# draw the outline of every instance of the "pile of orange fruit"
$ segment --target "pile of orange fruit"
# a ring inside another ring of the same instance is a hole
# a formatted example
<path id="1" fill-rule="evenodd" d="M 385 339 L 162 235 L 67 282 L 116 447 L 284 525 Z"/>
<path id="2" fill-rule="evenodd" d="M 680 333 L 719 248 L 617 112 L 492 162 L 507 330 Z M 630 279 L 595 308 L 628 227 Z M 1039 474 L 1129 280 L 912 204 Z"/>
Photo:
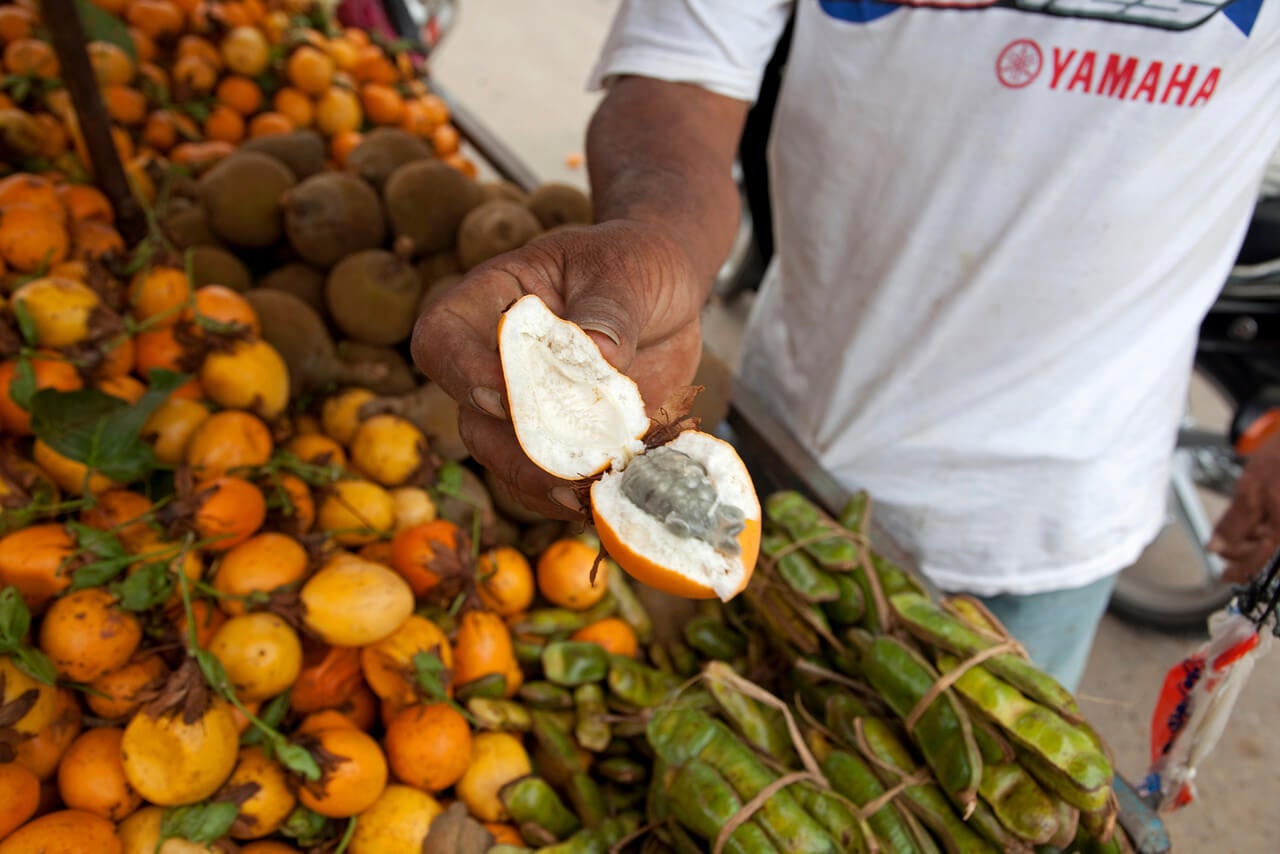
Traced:
<path id="1" fill-rule="evenodd" d="M 430 92 L 410 54 L 354 28 L 339 29 L 314 0 L 90 0 L 108 14 L 113 27 L 94 26 L 100 19 L 87 19 L 89 58 L 97 75 L 115 143 L 139 194 L 151 200 L 156 192 L 146 167 L 154 161 L 206 165 L 247 139 L 314 128 L 326 139 L 332 163 L 340 166 L 366 130 L 381 126 L 401 127 L 427 140 L 441 159 L 474 176 L 475 165 L 459 151 L 460 139 L 444 100 Z M 37 0 L 23 0 L 0 8 L 0 58 L 4 74 L 0 102 L 0 159 L 11 168 L 83 179 L 90 171 L 83 136 L 69 95 L 60 83 L 58 58 L 46 38 Z"/>
<path id="2" fill-rule="evenodd" d="M 597 548 L 564 530 L 535 547 L 496 543 L 484 532 L 492 512 L 474 474 L 457 463 L 440 464 L 419 428 L 398 416 L 363 412 L 371 392 L 349 387 L 305 406 L 288 398 L 288 368 L 258 333 L 258 317 L 243 296 L 215 284 L 196 288 L 178 266 L 144 265 L 120 288 L 107 289 L 77 268 L 86 226 L 111 227 L 100 197 L 29 174 L 0 183 L 0 202 L 39 212 L 55 252 L 18 251 L 0 236 L 0 255 L 14 270 L 33 271 L 9 296 L 0 315 L 0 834 L 0 852 L 153 852 L 162 838 L 190 846 L 162 850 L 211 851 L 233 839 L 244 854 L 277 854 L 345 841 L 352 854 L 418 852 L 434 818 L 456 801 L 498 841 L 521 844 L 497 791 L 537 765 L 521 733 L 481 730 L 455 697 L 483 680 L 509 699 L 538 671 L 517 657 L 515 627 L 531 608 L 554 606 L 581 613 L 599 603 L 608 585 L 590 581 Z M 594 620 L 573 635 L 622 655 L 638 655 L 636 632 L 617 617 Z"/>

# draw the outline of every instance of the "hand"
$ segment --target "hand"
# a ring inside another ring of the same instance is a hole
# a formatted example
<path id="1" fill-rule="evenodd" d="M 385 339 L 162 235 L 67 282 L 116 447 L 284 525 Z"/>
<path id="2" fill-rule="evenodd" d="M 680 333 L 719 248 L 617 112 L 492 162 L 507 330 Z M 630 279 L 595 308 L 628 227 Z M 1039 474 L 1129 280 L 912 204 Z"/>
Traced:
<path id="1" fill-rule="evenodd" d="M 1208 545 L 1208 549 L 1221 555 L 1227 564 L 1223 579 L 1233 583 L 1245 583 L 1264 566 L 1280 543 L 1280 436 L 1271 439 L 1248 457 L 1244 470 L 1237 482 L 1234 496 L 1226 512 L 1220 520 Z"/>
<path id="2" fill-rule="evenodd" d="M 567 482 L 553 477 L 534 465 L 521 450 L 506 414 L 505 388 L 497 350 L 497 325 L 503 310 L 526 293 L 540 296 L 552 311 L 585 329 L 608 361 L 636 381 L 652 415 L 672 391 L 692 381 L 701 352 L 700 312 L 706 291 L 683 250 L 657 228 L 637 222 L 616 220 L 544 236 L 517 250 L 501 255 L 475 268 L 418 319 L 411 342 L 415 363 L 459 403 L 460 434 L 474 458 L 496 475 L 503 487 L 530 509 L 556 518 L 580 518 L 582 509 Z"/>

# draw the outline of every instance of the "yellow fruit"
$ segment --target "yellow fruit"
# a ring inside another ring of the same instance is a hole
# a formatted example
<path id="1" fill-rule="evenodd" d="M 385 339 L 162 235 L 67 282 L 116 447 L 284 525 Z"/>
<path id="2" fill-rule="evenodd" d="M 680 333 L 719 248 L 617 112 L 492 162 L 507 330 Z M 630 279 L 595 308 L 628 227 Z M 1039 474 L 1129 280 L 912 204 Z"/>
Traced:
<path id="1" fill-rule="evenodd" d="M 454 790 L 474 817 L 487 822 L 506 821 L 508 814 L 498 795 L 500 789 L 507 784 L 532 772 L 531 762 L 520 740 L 511 734 L 498 732 L 482 732 L 473 736 L 470 764 Z"/>
<path id="2" fill-rule="evenodd" d="M 321 502 L 317 515 L 317 524 L 320 529 L 331 534 L 336 542 L 343 545 L 363 545 L 377 540 L 381 535 L 390 533 L 394 529 L 395 517 L 395 504 L 389 492 L 372 482 L 360 480 L 345 480 L 333 484 Z"/>
<path id="3" fill-rule="evenodd" d="M 323 431 L 326 435 L 344 445 L 350 445 L 361 423 L 359 412 L 363 405 L 374 400 L 376 396 L 370 390 L 359 388 L 350 388 L 326 399 L 323 404 L 321 412 L 321 423 Z"/>
<path id="4" fill-rule="evenodd" d="M 420 854 L 432 822 L 442 811 L 442 807 L 434 798 L 422 791 L 405 785 L 392 784 L 387 786 L 374 804 L 360 814 L 349 848 L 351 854 Z"/>
<path id="5" fill-rule="evenodd" d="M 392 487 L 400 485 L 421 469 L 427 449 L 425 437 L 413 423 L 396 415 L 385 414 L 373 416 L 360 424 L 351 442 L 351 459 L 355 467 L 366 476 L 384 486 Z"/>
<path id="6" fill-rule="evenodd" d="M 362 646 L 379 641 L 391 634 L 411 615 L 415 603 L 409 584 L 391 569 L 362 559 L 348 553 L 341 553 L 332 558 L 302 586 L 300 598 L 305 610 L 304 625 L 327 642 L 339 646 Z"/>
<path id="7" fill-rule="evenodd" d="M 219 659 L 238 697 L 245 701 L 264 700 L 282 692 L 294 682 L 301 671 L 302 649 L 297 633 L 279 616 L 265 611 L 232 617 L 215 633 L 208 650 Z"/>
<path id="8" fill-rule="evenodd" d="M 186 722 L 181 711 L 154 718 L 144 711 L 133 718 L 126 727 L 122 745 L 122 754 L 126 778 L 145 800 L 160 806 L 176 806 L 194 803 L 212 795 L 231 774 L 238 756 L 239 734 L 231 707 L 221 700 L 214 700 L 206 711 L 190 723 Z"/>

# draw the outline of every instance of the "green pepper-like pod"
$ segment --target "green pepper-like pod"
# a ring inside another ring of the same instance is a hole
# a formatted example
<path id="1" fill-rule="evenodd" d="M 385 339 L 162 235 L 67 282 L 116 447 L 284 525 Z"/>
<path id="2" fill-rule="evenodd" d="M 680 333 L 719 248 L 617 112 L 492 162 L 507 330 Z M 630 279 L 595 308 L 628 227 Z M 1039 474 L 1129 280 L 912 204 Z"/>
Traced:
<path id="1" fill-rule="evenodd" d="M 617 600 L 611 592 L 606 592 L 599 602 L 584 610 L 577 611 L 561 608 L 547 608 L 530 611 L 512 626 L 512 633 L 540 636 L 567 635 L 595 622 L 613 615 L 617 608 Z"/>
<path id="2" fill-rule="evenodd" d="M 603 689 L 598 683 L 594 682 L 578 686 L 573 693 L 577 712 L 574 733 L 576 741 L 582 748 L 594 752 L 601 752 L 608 747 L 612 739 L 612 732 L 607 718 L 608 712 Z"/>
<path id="3" fill-rule="evenodd" d="M 677 676 L 687 679 L 695 675 L 700 671 L 701 664 L 694 650 L 680 640 L 670 640 L 667 645 L 674 671 Z"/>
<path id="4" fill-rule="evenodd" d="M 523 683 L 518 692 L 519 698 L 531 708 L 547 710 L 572 710 L 574 706 L 572 693 L 565 688 L 547 681 L 531 681 Z"/>
<path id="5" fill-rule="evenodd" d="M 640 825 L 639 813 L 629 812 L 618 816 L 607 819 L 595 828 L 584 828 L 562 842 L 539 850 L 539 854 L 608 854 L 610 848 L 637 830 Z"/>
<path id="6" fill-rule="evenodd" d="M 862 760 L 854 754 L 841 750 L 832 750 L 822 761 L 822 771 L 836 791 L 859 806 L 864 806 L 884 794 L 885 788 Z M 891 852 L 913 852 L 921 850 L 894 803 L 890 802 L 884 805 L 867 819 L 879 841 Z"/>
<path id="7" fill-rule="evenodd" d="M 535 710 L 530 712 L 532 724 L 531 730 L 537 747 L 536 766 L 540 774 L 557 786 L 565 786 L 573 776 L 585 768 L 569 730 L 548 711 Z"/>
<path id="8" fill-rule="evenodd" d="M 916 577 L 907 572 L 885 556 L 874 553 L 870 557 L 871 564 L 876 572 L 886 596 L 890 597 L 901 593 L 913 593 L 921 595 L 927 595 L 927 591 Z"/>
<path id="9" fill-rule="evenodd" d="M 704 616 L 690 618 L 684 625 L 682 631 L 683 638 L 688 645 L 705 659 L 729 661 L 745 653 L 746 647 L 746 640 L 733 629 L 721 622 Z"/>
<path id="10" fill-rule="evenodd" d="M 1054 800 L 1058 819 L 1058 833 L 1047 844 L 1052 847 L 1064 849 L 1070 846 L 1075 837 L 1079 827 L 1080 811 L 1059 798 Z"/>
<path id="11" fill-rule="evenodd" d="M 562 686 L 573 687 L 602 680 L 606 677 L 609 667 L 608 653 L 596 643 L 581 641 L 554 641 L 547 644 L 542 653 L 542 664 L 545 677 L 551 682 Z"/>
<path id="12" fill-rule="evenodd" d="M 849 498 L 838 516 L 838 523 L 845 529 L 856 532 L 862 532 L 866 523 L 866 519 L 870 506 L 870 495 L 864 490 L 859 490 Z"/>
<path id="13" fill-rule="evenodd" d="M 566 794 L 575 811 L 585 827 L 592 828 L 599 827 L 607 817 L 608 813 L 603 791 L 597 782 L 585 772 L 580 771 L 571 776 L 565 788 Z"/>
<path id="14" fill-rule="evenodd" d="M 1017 760 L 1046 790 L 1080 811 L 1082 815 L 1086 813 L 1096 813 L 1106 809 L 1113 791 L 1111 785 L 1104 786 L 1091 790 L 1085 790 L 1065 771 L 1046 761 L 1039 752 L 1025 749 L 1020 743 L 1014 743 Z"/>
<path id="15" fill-rule="evenodd" d="M 969 826 L 998 849 L 1009 854 L 1031 854 L 1034 850 L 1032 846 L 1005 828 L 985 801 L 978 799 L 967 821 Z"/>
<path id="16" fill-rule="evenodd" d="M 626 574 L 612 559 L 605 561 L 608 575 L 608 589 L 615 599 L 617 615 L 631 626 L 640 644 L 648 644 L 652 640 L 653 630 L 652 620 L 644 605 L 636 595 Z"/>
<path id="17" fill-rule="evenodd" d="M 550 833 L 553 841 L 565 839 L 574 833 L 582 826 L 579 820 L 560 799 L 548 782 L 540 777 L 530 775 L 516 780 L 499 789 L 499 797 L 514 822 L 520 826 L 529 823 Z M 537 838 L 535 833 L 531 833 L 535 838 L 524 837 L 529 844 L 549 844 L 545 839 Z"/>
<path id="18" fill-rule="evenodd" d="M 603 788 L 606 810 L 609 815 L 616 815 L 631 810 L 644 808 L 646 795 L 644 788 L 640 786 L 620 786 L 607 783 Z"/>
<path id="19" fill-rule="evenodd" d="M 964 657 L 971 656 L 995 646 L 998 642 L 976 631 L 924 596 L 912 592 L 891 596 L 890 602 L 902 625 L 913 635 L 925 643 Z M 1080 721 L 1080 711 L 1072 695 L 1054 679 L 1019 655 L 1008 653 L 995 655 L 983 662 L 982 667 L 1008 682 L 1030 698 L 1052 709 L 1073 723 Z"/>
<path id="20" fill-rule="evenodd" d="M 717 840 L 721 828 L 727 824 L 742 810 L 744 803 L 729 783 L 709 764 L 691 759 L 680 765 L 667 767 L 660 778 L 655 777 L 655 785 L 661 779 L 661 790 L 666 794 L 666 809 L 685 828 L 706 842 Z M 739 854 L 763 854 L 780 851 L 757 823 L 755 816 L 733 830 L 727 839 L 724 851 Z"/>
<path id="21" fill-rule="evenodd" d="M 464 703 L 473 698 L 502 699 L 506 691 L 506 676 L 499 673 L 492 673 L 456 686 L 455 699 L 459 702 Z"/>
<path id="22" fill-rule="evenodd" d="M 945 791 L 962 810 L 969 810 L 974 803 L 981 776 L 982 763 L 967 714 L 948 688 L 941 692 L 919 716 L 910 735 Z M 927 661 L 893 637 L 881 636 L 872 641 L 863 662 L 868 680 L 899 717 L 906 719 L 930 690 L 939 677 Z"/>
<path id="23" fill-rule="evenodd" d="M 679 687 L 680 679 L 644 665 L 624 656 L 612 655 L 609 658 L 609 669 L 607 681 L 610 692 L 620 701 L 633 708 L 652 708 L 663 702 L 672 691 Z"/>
<path id="24" fill-rule="evenodd" d="M 1123 831 L 1115 832 L 1109 840 L 1103 841 L 1092 835 L 1081 825 L 1072 846 L 1072 851 L 1081 854 L 1133 854 L 1134 848 Z"/>
<path id="25" fill-rule="evenodd" d="M 787 597 L 771 591 L 766 592 L 762 586 L 749 585 L 740 595 L 751 607 L 754 616 L 766 633 L 788 654 L 798 656 L 815 656 L 823 650 L 820 636 L 796 609 Z"/>
<path id="26" fill-rule="evenodd" d="M 533 849 L 507 844 L 499 844 L 490 847 L 485 854 L 532 854 Z"/>
<path id="27" fill-rule="evenodd" d="M 669 647 L 661 642 L 654 642 L 646 647 L 648 659 L 654 668 L 665 673 L 674 675 L 676 671 L 675 666 Z"/>
<path id="28" fill-rule="evenodd" d="M 784 718 L 780 711 L 745 695 L 732 684 L 735 678 L 728 675 L 726 666 L 719 662 L 711 662 L 704 670 L 704 682 L 724 716 L 747 742 L 787 767 L 797 765 L 797 756 Z"/>
<path id="29" fill-rule="evenodd" d="M 643 783 L 648 775 L 648 770 L 645 764 L 631 758 L 622 756 L 613 756 L 599 761 L 593 765 L 593 770 L 603 779 L 616 783 L 626 785 Z"/>
<path id="30" fill-rule="evenodd" d="M 1026 698 L 1017 689 L 980 667 L 973 667 L 964 672 L 954 683 L 955 689 L 983 715 L 1001 728 L 1011 741 L 1028 752 L 1038 755 L 1045 763 L 1061 771 L 1082 791 L 1093 792 L 1110 786 L 1114 776 L 1110 763 L 1098 749 L 1091 735 L 1071 725 L 1050 709 Z M 939 667 L 946 673 L 959 666 L 954 656 L 939 655 Z"/>
<path id="31" fill-rule="evenodd" d="M 959 817 L 944 793 L 935 783 L 927 782 L 908 786 L 903 792 L 902 801 L 905 807 L 929 828 L 948 854 L 995 854 L 996 850 Z M 915 771 L 915 760 L 888 723 L 876 718 L 862 717 L 854 728 L 855 744 L 872 765 L 873 770 L 886 786 L 897 785 L 903 777 Z"/>
<path id="32" fill-rule="evenodd" d="M 872 832 L 844 802 L 827 791 L 821 790 L 805 781 L 792 788 L 792 794 L 807 813 L 820 823 L 843 852 L 865 852 L 869 850 L 867 838 Z"/>
<path id="33" fill-rule="evenodd" d="M 1054 800 L 1039 786 L 1031 775 L 1008 754 L 1007 745 L 1000 744 L 996 736 L 983 726 L 974 725 L 974 734 L 983 758 L 983 769 L 979 793 L 1005 827 L 1017 836 L 1034 845 L 1047 844 L 1059 835 L 1058 809 Z"/>
<path id="34" fill-rule="evenodd" d="M 546 638 L 535 637 L 531 636 L 523 637 L 513 636 L 512 643 L 514 655 L 521 665 L 540 665 L 542 651 L 546 643 Z"/>
<path id="35" fill-rule="evenodd" d="M 830 573 L 838 590 L 837 598 L 823 604 L 823 611 L 831 623 L 840 628 L 857 624 L 863 620 L 866 615 L 866 603 L 861 590 L 850 573 Z"/>
<path id="36" fill-rule="evenodd" d="M 519 703 L 509 700 L 474 697 L 466 702 L 466 708 L 475 720 L 478 728 L 483 730 L 513 732 L 527 732 L 531 727 L 531 720 L 527 709 Z"/>
<path id="37" fill-rule="evenodd" d="M 819 568 L 810 557 L 801 550 L 795 549 L 790 538 L 779 534 L 767 534 L 761 538 L 760 550 L 765 557 L 774 561 L 774 567 L 781 578 L 794 592 L 809 602 L 832 602 L 839 598 L 840 590 L 833 575 Z"/>

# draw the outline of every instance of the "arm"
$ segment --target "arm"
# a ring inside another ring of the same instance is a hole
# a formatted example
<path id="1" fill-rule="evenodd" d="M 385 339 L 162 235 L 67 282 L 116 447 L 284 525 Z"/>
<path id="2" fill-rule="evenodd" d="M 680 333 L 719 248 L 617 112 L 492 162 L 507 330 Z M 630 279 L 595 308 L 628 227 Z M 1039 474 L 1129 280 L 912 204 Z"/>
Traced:
<path id="1" fill-rule="evenodd" d="M 655 409 L 670 392 L 692 380 L 701 352 L 699 314 L 736 229 L 739 202 L 730 173 L 747 104 L 691 86 L 627 76 L 616 83 L 591 122 L 588 148 L 597 224 L 551 234 L 477 267 L 419 319 L 412 342 L 416 363 L 460 403 L 460 431 L 473 456 L 529 507 L 551 516 L 572 516 L 581 511 L 567 486 L 538 469 L 522 454 L 505 414 L 502 376 L 496 350 L 496 327 L 501 310 L 525 293 L 538 293 L 552 310 L 590 332 L 606 358 L 636 381 L 645 400 Z"/>

